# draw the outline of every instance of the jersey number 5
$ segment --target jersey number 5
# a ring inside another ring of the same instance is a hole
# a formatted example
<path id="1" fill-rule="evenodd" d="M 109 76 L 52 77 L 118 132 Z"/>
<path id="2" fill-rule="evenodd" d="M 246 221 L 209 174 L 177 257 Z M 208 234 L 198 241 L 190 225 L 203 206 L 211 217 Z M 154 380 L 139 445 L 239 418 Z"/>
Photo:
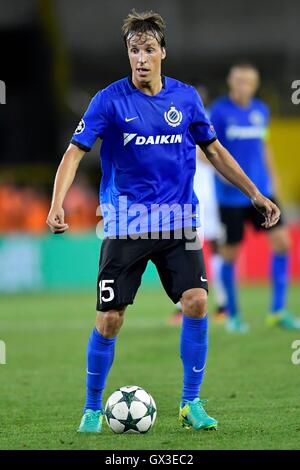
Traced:
<path id="1" fill-rule="evenodd" d="M 114 280 L 103 280 L 99 282 L 100 296 L 100 301 L 106 302 L 111 301 L 114 297 L 114 291 L 112 287 L 107 285 L 107 284 L 112 283 L 114 283 Z M 103 293 L 107 293 L 109 295 L 107 296 L 103 296 Z"/>

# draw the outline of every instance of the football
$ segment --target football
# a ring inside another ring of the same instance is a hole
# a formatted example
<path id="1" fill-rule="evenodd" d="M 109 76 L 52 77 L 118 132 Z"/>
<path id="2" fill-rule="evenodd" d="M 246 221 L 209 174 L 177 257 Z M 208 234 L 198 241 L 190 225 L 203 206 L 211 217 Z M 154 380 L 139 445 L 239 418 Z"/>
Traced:
<path id="1" fill-rule="evenodd" d="M 110 395 L 105 406 L 105 415 L 106 421 L 111 430 L 116 433 L 145 433 L 149 431 L 155 422 L 157 412 L 155 402 L 151 395 L 142 388 L 138 386 L 123 386 Z"/>

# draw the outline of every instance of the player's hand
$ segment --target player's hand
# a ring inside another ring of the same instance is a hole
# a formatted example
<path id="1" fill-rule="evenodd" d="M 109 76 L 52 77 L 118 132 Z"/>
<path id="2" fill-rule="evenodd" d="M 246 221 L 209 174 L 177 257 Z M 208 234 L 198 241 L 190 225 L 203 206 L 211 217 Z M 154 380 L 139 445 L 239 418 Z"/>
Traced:
<path id="1" fill-rule="evenodd" d="M 260 194 L 260 195 L 255 197 L 251 200 L 254 207 L 264 216 L 265 220 L 262 224 L 267 229 L 275 225 L 278 221 L 281 213 L 279 208 L 271 201 L 267 198 Z"/>
<path id="2" fill-rule="evenodd" d="M 56 234 L 60 234 L 65 232 L 69 227 L 64 221 L 64 211 L 62 207 L 58 207 L 52 206 L 49 212 L 46 222 L 50 229 L 52 233 Z"/>

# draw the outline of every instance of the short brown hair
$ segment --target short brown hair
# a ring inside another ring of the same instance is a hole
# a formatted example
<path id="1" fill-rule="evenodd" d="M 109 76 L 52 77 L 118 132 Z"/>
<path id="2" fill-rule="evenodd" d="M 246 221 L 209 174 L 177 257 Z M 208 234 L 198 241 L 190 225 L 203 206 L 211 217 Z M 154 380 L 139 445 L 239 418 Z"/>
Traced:
<path id="1" fill-rule="evenodd" d="M 165 39 L 165 29 L 166 25 L 161 15 L 152 11 L 147 11 L 139 13 L 134 9 L 133 9 L 124 20 L 122 28 L 124 41 L 127 47 L 127 42 L 131 36 L 136 35 L 142 35 L 146 33 L 152 34 L 157 40 L 161 47 L 165 47 L 166 44 Z"/>
<path id="2" fill-rule="evenodd" d="M 229 74 L 231 73 L 233 69 L 238 68 L 245 70 L 252 70 L 256 72 L 259 76 L 259 71 L 258 69 L 252 62 L 248 61 L 240 61 L 232 64 L 229 70 Z"/>

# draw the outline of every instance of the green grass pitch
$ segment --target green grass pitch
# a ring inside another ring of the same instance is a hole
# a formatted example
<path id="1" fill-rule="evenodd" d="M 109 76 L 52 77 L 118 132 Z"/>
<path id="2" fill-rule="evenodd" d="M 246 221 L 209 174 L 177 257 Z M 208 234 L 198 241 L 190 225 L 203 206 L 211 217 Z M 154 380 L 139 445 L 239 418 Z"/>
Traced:
<path id="1" fill-rule="evenodd" d="M 118 338 L 115 362 L 109 378 L 104 400 L 117 388 L 123 385 L 136 384 L 148 390 L 156 400 L 158 411 L 156 424 L 147 435 L 114 435 L 105 424 L 101 435 L 81 435 L 75 432 L 81 417 L 85 391 L 85 352 L 87 340 L 94 321 L 94 293 L 77 293 L 0 296 L 0 339 L 5 341 L 7 349 L 7 365 L 0 365 L 1 398 L 0 403 L 0 449 L 243 449 L 300 449 L 300 367 L 291 363 L 292 341 L 300 338 L 300 333 L 266 329 L 264 322 L 264 316 L 268 302 L 268 288 L 262 287 L 243 287 L 241 294 L 245 315 L 251 326 L 250 334 L 243 336 L 233 336 L 225 333 L 222 326 L 211 323 L 209 356 L 201 397 L 209 397 L 208 412 L 219 420 L 219 432 L 199 432 L 180 428 L 178 422 L 178 409 L 181 387 L 181 365 L 179 357 L 179 327 L 169 327 L 165 321 L 173 307 L 162 289 L 147 290 L 141 287 L 134 305 L 126 312 L 126 322 Z M 299 287 L 295 286 L 290 291 L 290 309 L 300 314 Z"/>

